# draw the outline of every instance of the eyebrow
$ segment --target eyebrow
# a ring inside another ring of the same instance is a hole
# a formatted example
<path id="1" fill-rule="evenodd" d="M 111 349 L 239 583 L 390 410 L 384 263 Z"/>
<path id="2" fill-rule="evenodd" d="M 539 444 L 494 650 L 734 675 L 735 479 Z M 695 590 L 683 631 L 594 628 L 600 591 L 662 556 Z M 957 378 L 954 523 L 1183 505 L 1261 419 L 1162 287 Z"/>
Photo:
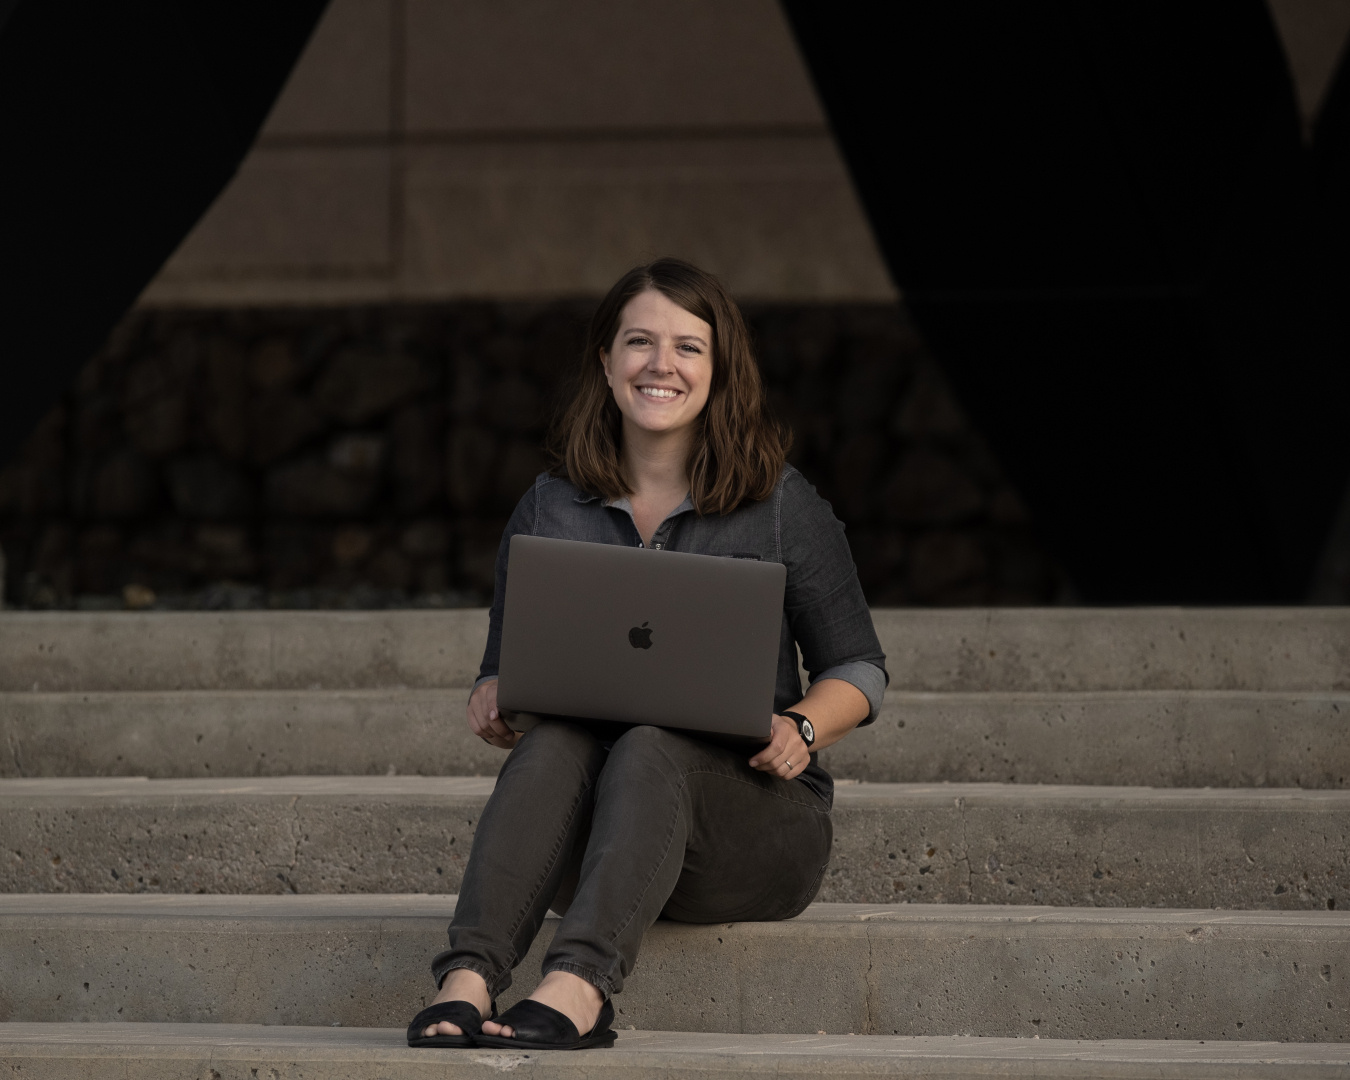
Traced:
<path id="1" fill-rule="evenodd" d="M 675 340 L 680 341 L 692 341 L 707 347 L 707 341 L 698 335 L 688 334 L 683 335 L 676 335 Z M 622 336 L 626 336 L 630 334 L 639 333 L 649 336 L 656 336 L 652 331 L 639 327 L 629 327 L 621 331 Z"/>

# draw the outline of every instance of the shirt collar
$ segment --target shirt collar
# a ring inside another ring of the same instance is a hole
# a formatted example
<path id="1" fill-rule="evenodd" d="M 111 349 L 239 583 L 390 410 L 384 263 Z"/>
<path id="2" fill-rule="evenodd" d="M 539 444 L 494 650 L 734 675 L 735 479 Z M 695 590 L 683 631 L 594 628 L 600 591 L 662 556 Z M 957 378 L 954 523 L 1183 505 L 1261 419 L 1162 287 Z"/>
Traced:
<path id="1" fill-rule="evenodd" d="M 625 495 L 617 499 L 603 501 L 604 506 L 622 510 L 631 516 L 632 508 L 630 499 Z M 688 493 L 685 498 L 667 517 L 668 519 L 687 511 L 693 510 L 692 495 Z M 600 496 L 580 491 L 574 497 L 574 502 L 581 504 L 586 504 L 600 501 Z"/>
<path id="2" fill-rule="evenodd" d="M 630 497 L 624 496 L 617 499 L 605 501 L 604 506 L 622 510 L 631 516 L 633 512 Z M 692 495 L 687 493 L 685 499 L 673 510 L 667 515 L 666 520 L 693 509 Z"/>

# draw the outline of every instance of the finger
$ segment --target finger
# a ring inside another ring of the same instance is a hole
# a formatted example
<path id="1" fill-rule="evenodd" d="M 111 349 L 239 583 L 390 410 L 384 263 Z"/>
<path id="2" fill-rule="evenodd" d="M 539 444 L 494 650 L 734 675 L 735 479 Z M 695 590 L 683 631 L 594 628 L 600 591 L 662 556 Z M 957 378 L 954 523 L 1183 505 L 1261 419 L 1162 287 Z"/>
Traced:
<path id="1" fill-rule="evenodd" d="M 486 719 L 478 710 L 471 709 L 469 713 L 469 725 L 474 734 L 481 738 L 487 737 L 489 731 Z"/>
<path id="2" fill-rule="evenodd" d="M 476 736 L 493 746 L 504 749 L 511 749 L 514 745 L 518 738 L 518 734 L 503 725 L 493 725 L 484 718 L 477 716 L 470 716 L 470 728 Z"/>
<path id="3" fill-rule="evenodd" d="M 756 759 L 763 764 L 773 764 L 784 759 L 787 755 L 790 742 L 789 738 L 782 732 L 776 732 L 767 746 L 756 755 Z"/>
<path id="4" fill-rule="evenodd" d="M 784 740 L 784 745 L 781 752 L 767 759 L 764 764 L 756 767 L 764 771 L 774 772 L 783 775 L 785 769 L 789 772 L 794 769 L 801 770 L 809 759 L 809 751 L 800 737 L 795 735 Z"/>
<path id="5" fill-rule="evenodd" d="M 499 738 L 512 738 L 515 734 L 514 730 L 501 718 L 494 712 L 490 714 L 484 726 L 486 731 Z"/>
<path id="6" fill-rule="evenodd" d="M 783 762 L 779 774 L 783 780 L 793 779 L 803 771 L 809 761 L 809 755 L 803 754 L 800 758 L 793 756 Z"/>
<path id="7" fill-rule="evenodd" d="M 750 759 L 751 767 L 761 768 L 783 758 L 786 751 L 786 739 L 776 734 L 766 747 Z"/>

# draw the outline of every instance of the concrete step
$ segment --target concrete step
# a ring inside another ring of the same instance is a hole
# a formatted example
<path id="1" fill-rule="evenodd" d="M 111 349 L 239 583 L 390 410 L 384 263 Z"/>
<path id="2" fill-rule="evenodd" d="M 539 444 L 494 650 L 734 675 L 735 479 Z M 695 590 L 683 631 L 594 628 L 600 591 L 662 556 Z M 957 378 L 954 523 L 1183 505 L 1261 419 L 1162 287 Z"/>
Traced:
<path id="1" fill-rule="evenodd" d="M 407 1049 L 402 1029 L 293 1027 L 247 1025 L 107 1024 L 59 1025 L 0 1023 L 0 1063 L 16 1074 L 38 1080 L 80 1080 L 109 1071 L 150 1080 L 210 1077 L 214 1080 L 256 1080 L 261 1076 L 303 1076 L 309 1080 L 382 1080 L 392 1074 L 412 1080 L 494 1080 L 506 1071 L 544 1080 L 624 1080 L 636 1078 L 820 1077 L 866 1080 L 884 1076 L 949 1080 L 992 1076 L 1106 1080 L 1341 1080 L 1350 1074 L 1350 1053 L 1340 1044 L 1303 1043 L 1130 1040 L 1095 1041 L 873 1036 L 729 1036 L 722 1034 L 622 1031 L 614 1047 L 568 1054 L 482 1050 L 436 1051 Z"/>
<path id="2" fill-rule="evenodd" d="M 822 761 L 836 776 L 874 782 L 980 781 L 1163 786 L 1344 788 L 1350 783 L 1350 693 L 1219 691 L 1120 691 L 1052 693 L 924 693 L 890 691 L 877 722 L 823 752 Z M 470 734 L 464 721 L 464 693 L 459 690 L 403 690 L 0 693 L 0 776 L 120 776 L 181 777 L 387 774 L 495 775 L 505 755 Z"/>
<path id="3" fill-rule="evenodd" d="M 0 763 L 0 776 L 117 776 L 180 777 L 397 774 L 495 776 L 507 754 L 472 735 L 464 718 L 467 691 L 460 689 L 316 691 L 172 691 L 0 693 L 0 743 L 7 751 Z"/>
<path id="4" fill-rule="evenodd" d="M 1246 609 L 1063 609 L 876 610 L 873 616 L 896 688 L 914 691 L 1083 691 L 1129 689 L 1204 689 L 1310 691 L 1350 690 L 1350 608 Z M 470 685 L 481 657 L 487 618 L 482 610 L 451 611 L 159 613 L 5 613 L 0 616 L 0 691 L 453 687 Z"/>
<path id="5" fill-rule="evenodd" d="M 659 922 L 648 932 L 636 970 L 615 1002 L 619 1028 L 711 1032 L 1082 1038 L 1270 1039 L 1327 1043 L 1350 1041 L 1350 912 L 1245 912 L 818 904 L 788 922 L 699 925 Z M 0 955 L 4 955 L 6 1021 L 110 1021 L 254 1023 L 393 1027 L 405 1023 L 433 994 L 428 962 L 444 944 L 452 898 L 419 896 L 253 897 L 40 895 L 0 897 Z M 532 988 L 557 921 L 550 918 L 502 1002 L 509 1004 Z"/>
<path id="6" fill-rule="evenodd" d="M 1291 909 L 1345 908 L 1350 893 L 1350 791 L 1173 789 L 977 784 L 852 784 L 838 788 L 834 815 L 835 843 L 820 899 L 853 902 L 951 902 Z M 439 892 L 456 892 L 479 814 L 494 781 L 484 778 L 374 777 L 290 777 L 228 780 L 18 779 L 0 781 L 0 892 Z"/>
<path id="7" fill-rule="evenodd" d="M 487 612 L 481 608 L 441 611 L 310 612 L 306 611 L 205 613 L 187 612 L 134 613 L 6 612 L 0 615 L 0 690 L 17 691 L 228 689 L 325 689 L 469 687 L 477 674 L 487 630 Z"/>
<path id="8" fill-rule="evenodd" d="M 1057 784 L 1139 785 L 1163 787 L 1272 787 L 1343 788 L 1350 784 L 1350 693 L 1187 690 L 1142 691 L 937 693 L 890 691 L 878 720 L 824 751 L 821 759 L 834 775 L 876 782 L 988 781 Z"/>

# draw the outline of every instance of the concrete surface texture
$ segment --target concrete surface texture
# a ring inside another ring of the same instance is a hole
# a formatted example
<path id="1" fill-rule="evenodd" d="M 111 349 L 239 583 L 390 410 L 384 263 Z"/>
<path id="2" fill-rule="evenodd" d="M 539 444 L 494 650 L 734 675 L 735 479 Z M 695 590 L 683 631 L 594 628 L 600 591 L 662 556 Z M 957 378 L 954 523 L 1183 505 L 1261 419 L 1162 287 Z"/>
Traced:
<path id="1" fill-rule="evenodd" d="M 697 0 L 637 4 L 598 0 L 561 4 L 472 0 L 450 4 L 423 0 L 334 0 L 238 175 L 150 286 L 144 301 L 155 305 L 339 302 L 418 298 L 575 296 L 602 292 L 630 265 L 659 253 L 678 253 L 724 275 L 739 296 L 793 299 L 892 299 L 893 291 L 785 20 L 772 0 L 726 4 Z"/>
<path id="2" fill-rule="evenodd" d="M 1051 608 L 1047 609 L 879 610 L 873 614 L 895 688 L 931 691 L 1059 691 L 1192 689 L 1325 691 L 1350 688 L 1350 608 L 1154 609 Z"/>
<path id="3" fill-rule="evenodd" d="M 791 922 L 691 925 L 660 921 L 646 936 L 639 966 L 616 1001 L 618 1028 L 757 1033 L 957 1034 L 998 1037 L 1350 1041 L 1350 1006 L 1342 974 L 1350 960 L 1350 914 L 1343 912 L 1237 913 L 1164 910 L 1051 910 L 1035 907 L 952 908 L 817 904 Z M 441 945 L 454 900 L 447 897 L 64 897 L 0 897 L 0 935 L 7 970 L 3 990 L 8 1021 L 108 1021 L 395 1026 L 421 1007 L 433 992 L 428 959 Z M 557 920 L 549 920 L 503 1002 L 514 1001 L 531 987 Z"/>
<path id="4" fill-rule="evenodd" d="M 462 609 L 448 611 L 180 613 L 6 613 L 0 620 L 0 689 L 11 690 L 335 689 L 389 687 L 470 687 L 477 674 L 487 630 L 486 610 Z"/>
<path id="5" fill-rule="evenodd" d="M 889 692 L 877 721 L 822 752 L 821 762 L 835 775 L 867 781 L 920 782 L 936 777 L 959 782 L 1137 785 L 1167 787 L 1268 787 L 1339 788 L 1350 782 L 1350 743 L 1344 732 L 1350 716 L 1350 693 L 1223 691 L 1114 691 L 1062 693 L 1024 692 L 971 693 Z"/>
<path id="6" fill-rule="evenodd" d="M 842 785 L 835 796 L 834 847 L 819 898 L 840 902 L 1019 903 L 1333 910 L 1350 895 L 1350 791 L 1171 789 L 979 784 Z M 287 777 L 227 780 L 21 779 L 0 781 L 0 835 L 7 837 L 0 864 L 0 892 L 456 892 L 479 814 L 493 783 L 485 777 Z"/>
<path id="7" fill-rule="evenodd" d="M 238 175 L 146 292 L 148 304 L 234 305 L 460 297 L 577 295 L 600 292 L 629 265 L 654 253 L 680 253 L 723 275 L 740 296 L 781 299 L 890 299 L 895 295 L 782 14 L 771 0 L 721 4 L 708 0 L 542 4 L 516 0 L 334 0 Z M 1310 131 L 1350 25 L 1346 0 L 1272 0 L 1270 6 L 1287 53 L 1305 129 Z"/>
<path id="8" fill-rule="evenodd" d="M 745 1076 L 866 1078 L 900 1075 L 917 1078 L 1039 1077 L 1086 1080 L 1208 1080 L 1220 1076 L 1243 1080 L 1327 1080 L 1346 1077 L 1350 1064 L 1345 1047 L 1333 1044 L 1223 1043 L 1189 1040 L 1121 1040 L 1101 1041 L 871 1036 L 733 1036 L 652 1031 L 621 1032 L 614 1048 L 572 1053 L 516 1053 L 490 1050 L 434 1051 L 407 1049 L 401 1029 L 293 1027 L 283 1028 L 250 1025 L 88 1024 L 73 1028 L 49 1024 L 0 1025 L 0 1061 L 36 1080 L 67 1080 L 113 1069 L 153 1080 L 198 1076 L 222 1080 L 253 1080 L 259 1075 L 316 1080 L 382 1080 L 386 1077 L 488 1079 L 505 1073 L 544 1080 L 596 1080 L 657 1075 L 665 1080 L 719 1080 Z"/>
<path id="9" fill-rule="evenodd" d="M 703 1077 L 775 1071 L 784 1075 L 1349 1076 L 1350 804 L 1342 723 L 1350 695 L 1350 613 L 1342 609 L 875 611 L 893 680 L 879 721 L 826 754 L 838 776 L 834 849 L 817 905 L 784 924 L 655 925 L 617 1008 L 631 1045 L 551 1065 L 549 1055 L 434 1058 L 440 1073 L 566 1069 Z M 132 1075 L 361 1076 L 414 1073 L 426 1061 L 398 1048 L 396 1028 L 432 994 L 429 974 L 500 755 L 465 737 L 460 717 L 487 627 L 482 610 L 442 612 L 8 615 L 0 617 L 0 727 L 6 756 L 0 801 L 0 1060 L 26 1077 L 81 1075 L 97 1057 Z M 555 922 L 548 922 L 504 1003 L 529 990 Z M 260 1040 L 220 1025 L 267 1023 Z M 727 1033 L 774 1036 L 774 1049 Z M 1072 1039 L 1125 1039 L 1113 1049 Z"/>
<path id="10" fill-rule="evenodd" d="M 876 722 L 822 752 L 821 762 L 836 777 L 869 782 L 997 782 L 1164 786 L 1344 788 L 1350 781 L 1350 742 L 1344 735 L 1350 692 L 1149 691 L 945 693 L 891 691 Z M 506 754 L 474 737 L 463 720 L 467 688 L 307 691 L 163 691 L 0 693 L 0 777 L 110 776 L 185 777 L 397 774 L 495 776 Z"/>
<path id="11" fill-rule="evenodd" d="M 882 609 L 872 614 L 895 689 L 938 692 L 983 691 L 1208 690 L 1318 691 L 1350 690 L 1350 608 L 1257 609 Z M 0 689 L 18 691 L 220 689 L 320 689 L 469 686 L 476 675 L 487 630 L 486 612 L 478 608 L 447 611 L 159 613 L 6 612 L 0 619 Z"/>

